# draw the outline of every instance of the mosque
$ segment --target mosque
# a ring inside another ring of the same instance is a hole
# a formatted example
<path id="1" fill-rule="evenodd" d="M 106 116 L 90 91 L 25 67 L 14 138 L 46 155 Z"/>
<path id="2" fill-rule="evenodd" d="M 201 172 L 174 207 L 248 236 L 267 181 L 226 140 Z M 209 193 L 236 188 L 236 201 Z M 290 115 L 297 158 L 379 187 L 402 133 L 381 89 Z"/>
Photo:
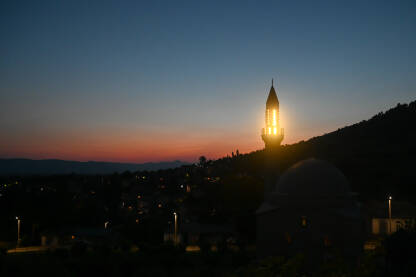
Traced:
<path id="1" fill-rule="evenodd" d="M 279 173 L 279 156 L 280 146 L 284 136 L 284 129 L 279 126 L 279 102 L 273 82 L 266 102 L 265 121 L 265 126 L 262 130 L 262 138 L 265 144 L 266 174 L 265 182 L 264 201 L 256 212 L 257 228 L 257 251 L 259 257 L 296 254 L 301 253 L 315 257 L 324 257 L 334 249 L 342 251 L 344 255 L 353 257 L 362 250 L 363 240 L 363 223 L 358 202 L 354 193 L 350 191 L 348 181 L 340 170 L 328 162 L 311 158 L 298 162 L 283 173 Z"/>

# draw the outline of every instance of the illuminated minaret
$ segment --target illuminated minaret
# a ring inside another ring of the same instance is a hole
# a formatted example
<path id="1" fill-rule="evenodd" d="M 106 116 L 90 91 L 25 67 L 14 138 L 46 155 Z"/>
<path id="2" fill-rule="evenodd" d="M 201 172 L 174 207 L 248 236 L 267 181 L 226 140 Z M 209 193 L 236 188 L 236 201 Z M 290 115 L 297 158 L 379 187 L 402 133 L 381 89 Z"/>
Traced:
<path id="1" fill-rule="evenodd" d="M 284 129 L 280 128 L 279 119 L 279 102 L 277 97 L 276 92 L 273 86 L 273 78 L 272 83 L 266 104 L 265 119 L 265 128 L 262 129 L 262 139 L 265 144 L 265 167 L 266 171 L 265 186 L 265 198 L 267 198 L 273 190 L 276 184 L 278 177 L 279 164 L 278 166 L 279 157 L 278 159 L 279 153 L 280 145 L 284 137 Z"/>
<path id="2" fill-rule="evenodd" d="M 272 80 L 272 84 L 267 100 L 266 104 L 265 119 L 265 128 L 262 129 L 262 138 L 265 144 L 265 148 L 268 149 L 279 147 L 284 137 L 284 129 L 280 128 L 279 119 L 279 102 L 273 84 L 273 78 Z"/>

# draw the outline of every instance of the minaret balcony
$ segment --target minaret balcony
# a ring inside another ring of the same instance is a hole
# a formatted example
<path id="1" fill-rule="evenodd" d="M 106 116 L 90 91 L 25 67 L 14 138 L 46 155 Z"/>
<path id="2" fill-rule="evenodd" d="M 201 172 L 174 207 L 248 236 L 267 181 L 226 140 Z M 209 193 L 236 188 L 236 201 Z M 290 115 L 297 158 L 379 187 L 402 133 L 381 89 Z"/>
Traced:
<path id="1" fill-rule="evenodd" d="M 280 130 L 277 129 L 279 128 L 273 127 L 268 127 L 266 128 L 262 128 L 262 136 L 271 136 L 269 137 L 276 136 L 284 136 L 284 128 L 280 128 Z"/>
<path id="2" fill-rule="evenodd" d="M 284 138 L 284 129 L 282 128 L 281 127 L 280 132 L 276 132 L 276 135 L 273 131 L 271 132 L 270 133 L 269 128 L 263 128 L 262 133 L 262 140 L 264 141 L 266 148 L 273 148 L 279 147 Z"/>

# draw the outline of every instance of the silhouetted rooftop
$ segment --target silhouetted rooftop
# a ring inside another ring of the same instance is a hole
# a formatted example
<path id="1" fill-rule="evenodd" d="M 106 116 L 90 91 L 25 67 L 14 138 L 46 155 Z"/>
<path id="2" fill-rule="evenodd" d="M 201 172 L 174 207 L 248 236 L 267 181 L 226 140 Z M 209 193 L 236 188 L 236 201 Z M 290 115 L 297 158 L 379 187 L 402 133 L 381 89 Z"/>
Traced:
<path id="1" fill-rule="evenodd" d="M 288 169 L 279 179 L 276 190 L 279 193 L 294 195 L 333 196 L 350 194 L 350 191 L 348 183 L 342 172 L 333 165 L 325 161 L 315 159 L 311 158 L 297 163 Z"/>

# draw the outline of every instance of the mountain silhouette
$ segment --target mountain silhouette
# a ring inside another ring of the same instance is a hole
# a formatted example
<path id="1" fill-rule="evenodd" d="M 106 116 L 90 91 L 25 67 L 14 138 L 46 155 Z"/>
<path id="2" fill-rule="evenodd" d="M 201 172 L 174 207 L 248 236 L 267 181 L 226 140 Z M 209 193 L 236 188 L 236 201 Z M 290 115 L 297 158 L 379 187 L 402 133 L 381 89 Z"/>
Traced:
<path id="1" fill-rule="evenodd" d="M 85 162 L 71 161 L 51 159 L 43 160 L 19 159 L 0 159 L 0 175 L 43 175 L 66 174 L 76 173 L 77 174 L 111 174 L 115 172 L 133 171 L 158 170 L 179 167 L 188 163 L 180 161 L 148 163 L 137 164 L 133 163 L 124 163 L 102 162 L 91 161 Z"/>

